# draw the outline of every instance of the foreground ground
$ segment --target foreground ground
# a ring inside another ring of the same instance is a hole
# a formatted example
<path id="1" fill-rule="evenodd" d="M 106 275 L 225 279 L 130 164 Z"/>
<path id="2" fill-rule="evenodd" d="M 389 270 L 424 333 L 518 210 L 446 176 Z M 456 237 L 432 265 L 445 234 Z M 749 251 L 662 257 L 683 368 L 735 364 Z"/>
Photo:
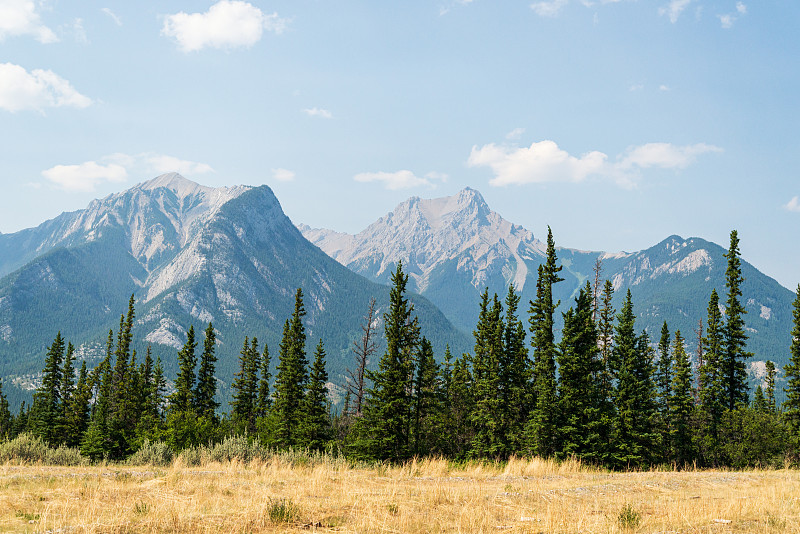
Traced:
<path id="1" fill-rule="evenodd" d="M 482 532 L 713 532 L 800 532 L 800 470 L 732 472 L 706 471 L 615 473 L 582 468 L 578 465 L 518 460 L 503 466 L 477 465 L 456 468 L 443 461 L 420 461 L 402 467 L 353 468 L 336 461 L 294 464 L 276 458 L 268 462 L 210 464 L 188 468 L 178 462 L 167 468 L 104 466 L 73 468 L 6 464 L 0 467 L 0 530 L 15 532 L 112 533 L 145 532 Z"/>

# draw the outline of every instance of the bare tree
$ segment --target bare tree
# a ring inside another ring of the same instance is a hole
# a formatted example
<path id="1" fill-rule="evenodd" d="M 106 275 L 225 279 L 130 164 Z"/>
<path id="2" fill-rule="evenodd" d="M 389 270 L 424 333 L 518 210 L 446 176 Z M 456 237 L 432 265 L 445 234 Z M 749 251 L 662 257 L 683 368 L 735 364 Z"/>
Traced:
<path id="1" fill-rule="evenodd" d="M 598 255 L 598 257 L 595 262 L 594 271 L 593 300 L 593 321 L 596 325 L 599 307 L 599 296 L 601 291 L 600 286 L 600 277 L 602 270 L 602 261 Z"/>
<path id="2" fill-rule="evenodd" d="M 375 298 L 371 298 L 368 308 L 368 312 L 364 319 L 365 323 L 362 326 L 363 335 L 361 339 L 353 342 L 353 352 L 355 356 L 356 367 L 355 371 L 348 369 L 348 377 L 347 390 L 352 402 L 351 411 L 355 417 L 360 417 L 362 413 L 364 394 L 365 370 L 370 358 L 376 351 L 376 344 L 374 340 L 376 325 L 376 302 Z"/>

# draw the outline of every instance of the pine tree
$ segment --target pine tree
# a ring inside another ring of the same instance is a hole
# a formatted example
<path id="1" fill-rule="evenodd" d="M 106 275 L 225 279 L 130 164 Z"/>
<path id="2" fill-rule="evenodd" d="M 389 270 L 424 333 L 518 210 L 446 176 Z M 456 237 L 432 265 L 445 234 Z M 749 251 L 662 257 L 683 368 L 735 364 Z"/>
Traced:
<path id="1" fill-rule="evenodd" d="M 234 380 L 231 386 L 232 393 L 231 410 L 231 417 L 235 427 L 241 432 L 252 434 L 256 432 L 256 419 L 258 375 L 260 364 L 258 352 L 258 340 L 254 337 L 251 341 L 246 336 L 240 355 L 240 369 L 234 376 Z M 284 330 L 284 336 L 288 330 L 288 320 Z"/>
<path id="2" fill-rule="evenodd" d="M 474 387 L 473 396 L 474 405 L 470 415 L 470 420 L 474 433 L 469 454 L 473 457 L 501 457 L 506 453 L 502 434 L 501 401 L 499 394 L 501 387 L 500 364 L 503 348 L 502 306 L 495 294 L 490 308 L 487 288 L 482 293 L 478 323 L 473 333 L 475 339 L 474 354 L 472 358 L 473 380 Z"/>
<path id="3" fill-rule="evenodd" d="M 439 369 L 434 357 L 432 345 L 424 336 L 421 340 L 414 384 L 414 413 L 413 446 L 414 456 L 427 456 L 438 451 L 436 442 L 441 430 L 439 423 L 441 419 L 440 414 L 441 408 L 439 400 Z"/>
<path id="4" fill-rule="evenodd" d="M 97 460 L 108 455 L 112 447 L 112 443 L 109 430 L 113 372 L 111 365 L 113 353 L 113 331 L 110 329 L 107 340 L 105 357 L 94 370 L 91 378 L 93 393 L 95 400 L 92 410 L 90 422 L 81 442 L 81 453 L 93 460 Z"/>
<path id="5" fill-rule="evenodd" d="M 500 363 L 501 383 L 501 427 L 503 432 L 505 453 L 510 454 L 523 449 L 525 428 L 531 406 L 531 394 L 529 384 L 532 373 L 525 340 L 526 334 L 524 326 L 517 314 L 520 297 L 515 291 L 513 286 L 509 286 L 505 302 L 505 323 L 503 335 L 502 359 Z"/>
<path id="6" fill-rule="evenodd" d="M 327 390 L 328 375 L 325 366 L 326 353 L 325 353 L 323 341 L 319 340 L 314 355 L 314 359 L 308 379 L 308 388 L 303 400 L 301 426 L 297 443 L 311 450 L 320 451 L 324 450 L 328 442 L 332 438 Z"/>
<path id="7" fill-rule="evenodd" d="M 770 360 L 767 360 L 765 365 L 766 369 L 766 375 L 765 379 L 766 389 L 766 398 L 768 410 L 773 413 L 777 413 L 777 409 L 775 395 L 776 370 L 775 363 Z"/>
<path id="8" fill-rule="evenodd" d="M 702 437 L 700 444 L 704 463 L 711 465 L 717 465 L 720 460 L 720 452 L 719 431 L 723 413 L 725 406 L 722 359 L 723 355 L 723 324 L 717 291 L 712 289 L 707 311 L 706 335 L 703 339 L 704 355 L 704 360 L 699 369 L 699 390 L 698 395 L 700 404 L 701 426 L 700 430 Z"/>
<path id="9" fill-rule="evenodd" d="M 65 414 L 66 425 L 65 434 L 67 440 L 65 444 L 70 447 L 75 447 L 80 444 L 87 429 L 89 423 L 90 403 L 92 391 L 86 363 L 87 362 L 83 361 L 79 372 L 79 376 Z"/>
<path id="10" fill-rule="evenodd" d="M 283 337 L 279 349 L 279 360 L 274 387 L 272 413 L 272 444 L 280 448 L 290 448 L 298 445 L 301 439 L 300 428 L 303 419 L 302 402 L 308 380 L 308 362 L 305 349 L 306 336 L 303 321 L 305 314 L 302 289 L 298 288 L 295 297 L 295 307 L 292 317 L 286 324 Z"/>
<path id="11" fill-rule="evenodd" d="M 552 232 L 548 226 L 546 257 L 545 263 L 540 266 L 537 284 L 537 297 L 536 302 L 531 303 L 530 329 L 532 333 L 532 341 L 534 366 L 533 371 L 534 402 L 527 430 L 527 438 L 531 451 L 535 454 L 545 457 L 553 456 L 558 449 L 557 438 L 557 418 L 556 349 L 554 331 L 554 313 L 559 304 L 553 300 L 553 285 L 563 280 L 558 275 L 562 268 L 556 265 L 557 260 Z"/>
<path id="12" fill-rule="evenodd" d="M 197 384 L 194 394 L 194 401 L 195 409 L 198 415 L 204 417 L 210 421 L 216 421 L 216 411 L 219 406 L 215 399 L 216 393 L 216 387 L 215 366 L 217 359 L 215 354 L 216 342 L 215 332 L 211 322 L 205 330 L 204 347 L 200 360 L 200 364 L 197 376 Z"/>
<path id="13" fill-rule="evenodd" d="M 270 382 L 271 378 L 270 367 L 271 360 L 267 344 L 265 342 L 261 358 L 261 377 L 259 382 L 256 406 L 256 418 L 263 418 L 267 417 L 271 405 L 270 388 Z"/>
<path id="14" fill-rule="evenodd" d="M 741 292 L 741 285 L 744 280 L 741 273 L 741 266 L 738 235 L 736 230 L 732 230 L 730 237 L 730 248 L 724 256 L 728 259 L 726 273 L 726 285 L 728 292 L 725 311 L 727 319 L 722 332 L 722 357 L 723 389 L 726 400 L 726 406 L 727 410 L 733 410 L 738 406 L 746 406 L 748 402 L 748 388 L 745 361 L 753 355 L 745 351 L 747 340 L 747 335 L 743 316 L 748 312 L 740 302 Z"/>
<path id="15" fill-rule="evenodd" d="M 600 436 L 601 390 L 600 377 L 602 370 L 602 362 L 599 357 L 597 334 L 593 318 L 594 314 L 593 298 L 591 286 L 588 284 L 580 290 L 575 300 L 575 306 L 564 313 L 564 329 L 558 357 L 560 380 L 558 387 L 559 435 L 560 448 L 557 452 L 557 456 L 564 458 L 576 457 L 595 463 L 602 461 L 599 453 L 602 448 Z"/>
<path id="16" fill-rule="evenodd" d="M 65 344 L 60 332 L 59 332 L 49 348 L 45 359 L 45 363 L 42 373 L 42 384 L 35 394 L 30 416 L 31 420 L 29 424 L 37 435 L 50 445 L 57 445 L 62 443 L 63 417 L 63 410 L 61 389 L 63 381 L 63 372 L 62 365 L 64 358 Z"/>
<path id="17" fill-rule="evenodd" d="M 791 430 L 794 436 L 800 433 L 800 285 L 799 283 L 796 292 L 796 297 L 793 303 L 793 328 L 791 332 L 791 339 L 789 363 L 784 366 L 784 374 L 786 378 L 786 385 L 784 389 L 786 397 L 783 407 L 785 419 Z"/>
<path id="18" fill-rule="evenodd" d="M 679 330 L 676 331 L 672 349 L 674 365 L 674 369 L 670 400 L 670 423 L 671 447 L 674 462 L 681 466 L 690 464 L 694 457 L 694 449 L 691 425 L 691 420 L 693 409 L 693 402 L 691 389 L 692 377 L 691 367 L 688 356 L 685 350 L 683 338 Z"/>
<path id="19" fill-rule="evenodd" d="M 668 461 L 671 456 L 670 446 L 671 442 L 670 415 L 670 401 L 672 393 L 673 378 L 672 376 L 673 360 L 670 350 L 670 333 L 666 320 L 661 328 L 661 335 L 658 346 L 657 351 L 659 358 L 655 378 L 658 399 L 659 425 L 661 443 L 664 460 Z"/>
<path id="20" fill-rule="evenodd" d="M 465 354 L 455 360 L 450 380 L 446 388 L 445 419 L 445 430 L 444 435 L 448 437 L 449 443 L 446 444 L 446 451 L 455 458 L 462 459 L 466 456 L 473 438 L 474 432 L 470 419 L 470 415 L 474 404 L 474 389 L 472 376 L 469 367 L 468 356 Z"/>
<path id="21" fill-rule="evenodd" d="M 0 439 L 4 439 L 6 440 L 10 438 L 13 432 L 13 417 L 10 411 L 8 401 L 6 396 L 2 390 L 2 380 L 0 380 Z"/>
<path id="22" fill-rule="evenodd" d="M 605 465 L 611 465 L 615 464 L 614 455 L 615 443 L 613 439 L 613 428 L 616 417 L 615 406 L 613 400 L 615 395 L 614 374 L 612 367 L 615 310 L 612 305 L 614 291 L 612 282 L 606 279 L 601 296 L 601 305 L 597 320 L 597 330 L 600 365 L 601 370 L 597 382 L 599 386 L 598 442 L 597 450 L 598 463 Z"/>
<path id="23" fill-rule="evenodd" d="M 414 362 L 420 343 L 420 330 L 418 318 L 414 316 L 414 307 L 405 296 L 408 277 L 402 270 L 402 263 L 398 262 L 397 269 L 392 275 L 389 307 L 384 317 L 386 349 L 379 362 L 377 371 L 367 371 L 367 377 L 373 383 L 366 395 L 363 416 L 355 423 L 353 431 L 356 436 L 354 451 L 358 457 L 394 461 L 401 461 L 410 458 L 411 398 Z"/>
<path id="24" fill-rule="evenodd" d="M 375 334 L 376 322 L 375 312 L 376 300 L 371 297 L 368 307 L 367 315 L 364 318 L 364 322 L 362 326 L 363 335 L 359 341 L 354 341 L 352 350 L 355 357 L 355 370 L 348 370 L 348 380 L 347 387 L 352 399 L 352 412 L 355 417 L 360 417 L 362 414 L 365 389 L 365 373 L 369 359 L 375 354 L 377 347 L 374 338 Z"/>
<path id="25" fill-rule="evenodd" d="M 187 340 L 181 349 L 178 353 L 178 364 L 179 368 L 175 382 L 175 391 L 170 397 L 170 411 L 174 413 L 179 412 L 193 412 L 193 404 L 195 377 L 195 369 L 197 362 L 195 351 L 197 344 L 195 340 L 195 333 L 192 325 L 187 332 Z"/>

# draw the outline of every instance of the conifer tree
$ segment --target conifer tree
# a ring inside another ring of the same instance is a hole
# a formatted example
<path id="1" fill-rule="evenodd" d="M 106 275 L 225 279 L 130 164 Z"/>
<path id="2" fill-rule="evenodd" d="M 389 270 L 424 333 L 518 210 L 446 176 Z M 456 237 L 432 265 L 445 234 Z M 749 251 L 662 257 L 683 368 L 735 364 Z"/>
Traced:
<path id="1" fill-rule="evenodd" d="M 524 326 L 517 314 L 520 297 L 515 291 L 513 285 L 510 285 L 505 301 L 505 322 L 503 336 L 502 359 L 500 363 L 501 401 L 501 428 L 503 432 L 505 453 L 510 454 L 522 450 L 524 443 L 524 433 L 531 406 L 531 394 L 529 384 L 532 373 L 525 340 L 526 334 Z"/>
<path id="2" fill-rule="evenodd" d="M 723 342 L 722 336 L 724 326 L 720 309 L 719 300 L 716 290 L 712 290 L 707 311 L 706 335 L 703 339 L 704 359 L 699 369 L 699 394 L 702 439 L 700 443 L 704 464 L 718 465 L 720 457 L 719 430 L 725 405 L 722 362 Z"/>
<path id="3" fill-rule="evenodd" d="M 455 360 L 450 380 L 446 388 L 445 421 L 445 435 L 449 436 L 449 441 L 446 445 L 446 450 L 454 457 L 462 459 L 466 456 L 475 431 L 469 418 L 474 405 L 474 388 L 473 381 L 469 366 L 469 357 L 465 354 Z M 446 356 L 449 352 L 449 347 Z"/>
<path id="4" fill-rule="evenodd" d="M 439 369 L 434 357 L 432 345 L 424 336 L 421 340 L 414 384 L 414 411 L 413 450 L 415 456 L 425 456 L 438 451 L 436 442 L 441 429 L 439 423 L 441 419 L 440 415 L 439 388 Z"/>
<path id="5" fill-rule="evenodd" d="M 766 371 L 765 381 L 766 387 L 766 399 L 768 410 L 773 413 L 777 413 L 777 409 L 775 395 L 775 389 L 776 375 L 777 373 L 775 365 L 771 360 L 767 360 L 765 365 Z"/>
<path id="6" fill-rule="evenodd" d="M 327 391 L 328 376 L 325 365 L 326 356 L 323 341 L 319 340 L 315 350 L 313 363 L 309 375 L 307 391 L 303 399 L 301 427 L 299 431 L 300 436 L 298 440 L 299 444 L 311 450 L 320 451 L 324 450 L 328 442 L 332 438 Z"/>
<path id="7" fill-rule="evenodd" d="M 472 457 L 502 457 L 505 453 L 501 413 L 501 401 L 499 393 L 501 389 L 500 362 L 502 357 L 503 345 L 502 307 L 495 293 L 491 307 L 489 306 L 488 288 L 482 293 L 478 323 L 473 333 L 475 340 L 474 353 L 472 361 L 474 391 L 473 396 L 474 406 L 470 415 L 470 421 L 474 431 L 470 452 Z"/>
<path id="8" fill-rule="evenodd" d="M 694 457 L 694 448 L 691 424 L 691 418 L 693 410 L 693 404 L 691 388 L 692 378 L 691 366 L 684 345 L 684 341 L 679 329 L 675 334 L 672 350 L 674 363 L 674 369 L 670 400 L 670 422 L 671 448 L 673 455 L 673 459 L 680 467 L 690 464 Z"/>
<path id="9" fill-rule="evenodd" d="M 752 355 L 745 350 L 748 336 L 745 330 L 744 316 L 747 312 L 740 300 L 742 295 L 741 286 L 744 280 L 741 273 L 741 266 L 738 235 L 736 230 L 732 230 L 730 237 L 730 246 L 727 254 L 726 285 L 728 292 L 725 311 L 727 320 L 722 332 L 722 362 L 723 389 L 726 400 L 726 408 L 732 411 L 738 406 L 748 406 L 748 388 L 745 361 Z"/>
<path id="10" fill-rule="evenodd" d="M 597 463 L 601 460 L 599 453 L 602 449 L 600 434 L 601 391 L 600 376 L 602 369 L 602 362 L 599 357 L 596 328 L 593 320 L 594 310 L 592 289 L 588 282 L 586 286 L 581 288 L 573 306 L 564 314 L 564 329 L 558 357 L 560 380 L 558 386 L 559 437 L 560 447 L 556 455 L 562 458 L 574 457 Z"/>
<path id="11" fill-rule="evenodd" d="M 371 298 L 368 306 L 368 310 L 361 328 L 362 328 L 363 334 L 360 340 L 354 341 L 352 350 L 355 357 L 355 370 L 348 369 L 348 381 L 347 388 L 352 400 L 352 406 L 351 410 L 355 417 L 360 417 L 362 414 L 365 390 L 365 373 L 369 359 L 377 352 L 377 346 L 374 339 L 375 334 L 376 322 L 375 312 L 376 302 L 375 298 Z"/>
<path id="12" fill-rule="evenodd" d="M 537 284 L 537 300 L 531 304 L 530 328 L 532 335 L 533 358 L 534 362 L 533 374 L 534 402 L 527 432 L 529 447 L 534 454 L 546 457 L 553 456 L 558 448 L 557 439 L 557 420 L 556 349 L 554 331 L 554 313 L 559 304 L 553 300 L 553 285 L 563 280 L 558 275 L 562 268 L 556 265 L 557 259 L 552 231 L 548 226 L 546 257 L 545 263 L 540 266 Z"/>
<path id="13" fill-rule="evenodd" d="M 305 349 L 306 336 L 303 321 L 305 314 L 302 289 L 298 288 L 295 295 L 295 305 L 292 317 L 285 325 L 283 338 L 279 347 L 279 360 L 274 387 L 272 413 L 272 443 L 279 448 L 287 448 L 296 446 L 302 440 L 300 427 L 303 419 L 302 404 L 308 380 L 308 362 Z"/>
<path id="14" fill-rule="evenodd" d="M 197 378 L 197 384 L 194 394 L 194 403 L 197 414 L 205 418 L 210 421 L 216 421 L 216 411 L 219 406 L 215 399 L 217 386 L 216 388 L 215 366 L 217 359 L 215 354 L 216 342 L 216 336 L 212 323 L 209 323 L 205 331 L 203 350 L 201 355 Z"/>
<path id="15" fill-rule="evenodd" d="M 187 340 L 181 349 L 178 353 L 178 362 L 179 368 L 175 382 L 175 391 L 170 397 L 170 411 L 174 413 L 177 412 L 193 412 L 193 408 L 195 377 L 195 369 L 197 362 L 195 351 L 197 344 L 195 340 L 195 332 L 192 324 L 187 332 Z"/>
<path id="16" fill-rule="evenodd" d="M 271 373 L 270 372 L 270 364 L 271 360 L 267 343 L 265 343 L 261 357 L 261 377 L 259 382 L 256 409 L 256 418 L 265 418 L 268 414 L 271 405 L 270 388 Z"/>
<path id="17" fill-rule="evenodd" d="M 6 396 L 2 390 L 2 380 L 0 380 L 0 439 L 8 439 L 12 436 L 13 430 L 13 417 L 10 411 L 8 401 Z"/>
<path id="18" fill-rule="evenodd" d="M 793 327 L 791 333 L 791 341 L 789 359 L 789 363 L 784 366 L 784 375 L 786 378 L 786 384 L 784 390 L 786 397 L 783 406 L 785 420 L 794 435 L 800 434 L 800 284 L 798 284 L 792 312 L 793 322 Z"/>
<path id="19" fill-rule="evenodd" d="M 67 406 L 65 412 L 65 435 L 66 439 L 65 444 L 70 447 L 75 447 L 80 444 L 88 426 L 91 395 L 91 385 L 85 360 L 83 361 L 79 372 L 79 376 L 73 393 Z"/>
<path id="20" fill-rule="evenodd" d="M 354 424 L 354 432 L 357 437 L 353 447 L 359 457 L 393 461 L 402 461 L 410 457 L 411 398 L 414 363 L 420 341 L 420 330 L 418 318 L 414 316 L 414 307 L 406 297 L 407 276 L 402 269 L 402 263 L 398 262 L 396 270 L 392 275 L 389 307 L 384 317 L 386 349 L 380 360 L 376 371 L 367 371 L 367 376 L 372 382 L 372 387 L 367 390 L 363 416 Z"/>
<path id="21" fill-rule="evenodd" d="M 657 349 L 658 357 L 658 363 L 656 369 L 655 381 L 657 389 L 660 437 L 664 459 L 668 460 L 670 456 L 671 433 L 670 424 L 670 401 L 672 393 L 673 378 L 672 376 L 673 360 L 670 350 L 670 332 L 666 321 L 664 321 L 661 331 L 661 335 Z"/>
<path id="22" fill-rule="evenodd" d="M 231 389 L 233 391 L 231 404 L 231 417 L 235 426 L 239 431 L 251 434 L 256 431 L 256 408 L 258 389 L 258 372 L 260 365 L 257 338 L 253 337 L 252 342 L 246 336 L 240 355 L 240 370 L 235 374 Z M 284 336 L 288 333 L 288 320 L 284 329 Z"/>
<path id="23" fill-rule="evenodd" d="M 42 373 L 42 383 L 40 388 L 36 391 L 30 417 L 34 432 L 50 445 L 57 445 L 62 443 L 63 417 L 63 410 L 61 389 L 63 381 L 63 371 L 62 366 L 65 349 L 65 343 L 59 331 L 46 355 L 44 367 Z"/>

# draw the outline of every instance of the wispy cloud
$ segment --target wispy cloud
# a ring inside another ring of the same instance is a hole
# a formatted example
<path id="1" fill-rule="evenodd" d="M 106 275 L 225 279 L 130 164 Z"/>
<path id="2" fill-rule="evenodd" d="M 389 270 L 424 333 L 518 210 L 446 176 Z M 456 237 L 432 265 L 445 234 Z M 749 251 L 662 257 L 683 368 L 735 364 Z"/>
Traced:
<path id="1" fill-rule="evenodd" d="M 542 0 L 531 4 L 530 7 L 534 12 L 540 16 L 547 17 L 555 17 L 560 13 L 561 9 L 569 3 L 569 0 Z"/>
<path id="2" fill-rule="evenodd" d="M 101 11 L 111 18 L 114 23 L 118 26 L 122 26 L 122 22 L 119 16 L 116 15 L 111 9 L 106 7 L 107 8 L 102 8 Z"/>
<path id="3" fill-rule="evenodd" d="M 444 15 L 450 12 L 454 8 L 461 5 L 467 5 L 473 2 L 473 0 L 452 0 L 443 5 L 439 9 L 439 15 Z"/>
<path id="4" fill-rule="evenodd" d="M 170 172 L 176 172 L 188 176 L 213 172 L 213 168 L 209 164 L 195 162 L 157 153 L 148 152 L 132 155 L 121 153 L 116 153 L 105 156 L 96 161 L 89 161 L 78 164 L 66 165 L 57 165 L 49 169 L 42 171 L 41 175 L 58 188 L 69 191 L 88 192 L 94 191 L 98 185 L 108 182 L 125 182 L 130 174 L 149 177 Z"/>
<path id="5" fill-rule="evenodd" d="M 301 110 L 309 116 L 313 117 L 317 117 L 325 119 L 332 119 L 333 117 L 332 113 L 329 110 L 315 107 L 313 108 L 309 108 Z"/>
<path id="6" fill-rule="evenodd" d="M 660 16 L 668 16 L 671 23 L 676 23 L 682 13 L 691 2 L 693 0 L 671 0 L 668 5 L 661 7 L 658 11 Z"/>
<path id="7" fill-rule="evenodd" d="M 718 14 L 717 17 L 719 18 L 722 28 L 727 29 L 732 28 L 734 24 L 739 18 L 747 13 L 747 8 L 745 4 L 741 2 L 736 2 L 736 11 L 732 13 L 722 14 Z"/>
<path id="8" fill-rule="evenodd" d="M 57 107 L 69 107 L 84 108 L 92 104 L 91 99 L 79 93 L 68 81 L 49 70 L 36 69 L 29 72 L 24 67 L 10 63 L 0 63 L 0 108 L 13 112 L 25 110 L 32 110 L 43 112 L 46 108 Z"/>
<path id="9" fill-rule="evenodd" d="M 558 182 L 581 182 L 592 176 L 611 180 L 621 186 L 630 187 L 634 185 L 641 170 L 650 168 L 683 169 L 693 163 L 702 154 L 720 152 L 720 148 L 702 143 L 688 146 L 678 146 L 667 143 L 652 143 L 630 148 L 612 162 L 604 152 L 593 151 L 577 156 L 572 155 L 550 140 L 532 143 L 530 147 L 522 147 L 490 143 L 481 147 L 473 146 L 467 164 L 471 167 L 489 167 L 494 175 L 489 184 L 497 186 Z"/>
<path id="10" fill-rule="evenodd" d="M 32 0 L 1 0 L 0 5 L 0 41 L 10 36 L 30 35 L 42 43 L 51 43 L 59 41 L 57 35 L 48 27 L 41 23 L 36 3 Z"/>
<path id="11" fill-rule="evenodd" d="M 43 177 L 63 190 L 86 192 L 94 191 L 96 186 L 104 182 L 124 182 L 127 178 L 127 170 L 120 165 L 111 163 L 106 165 L 100 164 L 94 161 L 88 161 L 77 165 L 57 165 L 42 172 Z"/>
<path id="12" fill-rule="evenodd" d="M 354 181 L 365 183 L 374 182 L 383 183 L 385 188 L 391 190 L 396 190 L 407 189 L 417 187 L 435 187 L 436 182 L 443 182 L 447 180 L 447 175 L 441 173 L 431 172 L 422 177 L 418 177 L 412 172 L 408 170 L 402 170 L 394 172 L 373 172 L 361 173 L 354 176 Z"/>
<path id="13" fill-rule="evenodd" d="M 296 176 L 294 172 L 286 169 L 280 168 L 271 169 L 272 174 L 272 178 L 277 181 L 284 182 L 289 182 L 294 180 Z"/>
<path id="14" fill-rule="evenodd" d="M 525 128 L 516 128 L 506 134 L 505 138 L 508 140 L 518 140 L 524 134 L 525 130 Z"/>
<path id="15" fill-rule="evenodd" d="M 788 203 L 784 205 L 785 209 L 792 212 L 800 212 L 800 197 L 794 196 Z"/>
<path id="16" fill-rule="evenodd" d="M 207 12 L 190 14 L 183 12 L 166 16 L 162 30 L 162 35 L 174 38 L 183 52 L 197 51 L 207 47 L 225 49 L 244 47 L 251 47 L 261 39 L 264 30 L 279 34 L 285 30 L 288 20 L 279 17 L 276 13 L 266 14 L 252 4 L 237 0 L 221 0 L 209 8 Z"/>

